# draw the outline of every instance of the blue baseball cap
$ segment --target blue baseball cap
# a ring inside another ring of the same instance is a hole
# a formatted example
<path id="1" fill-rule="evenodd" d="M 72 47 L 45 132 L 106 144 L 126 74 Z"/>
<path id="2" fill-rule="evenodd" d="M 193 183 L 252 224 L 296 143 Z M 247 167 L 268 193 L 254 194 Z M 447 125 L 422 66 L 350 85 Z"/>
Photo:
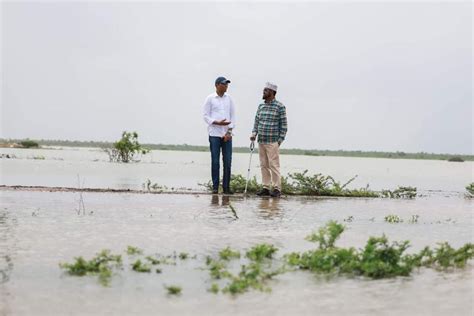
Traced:
<path id="1" fill-rule="evenodd" d="M 220 76 L 222 77 L 218 77 L 215 81 L 215 84 L 227 84 L 231 82 L 230 80 L 226 79 L 227 78 Z"/>

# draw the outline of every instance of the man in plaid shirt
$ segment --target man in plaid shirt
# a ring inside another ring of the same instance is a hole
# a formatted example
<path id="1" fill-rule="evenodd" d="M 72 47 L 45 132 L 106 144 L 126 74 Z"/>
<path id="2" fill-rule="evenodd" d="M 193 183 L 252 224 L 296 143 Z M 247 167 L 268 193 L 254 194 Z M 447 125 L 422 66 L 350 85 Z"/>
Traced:
<path id="1" fill-rule="evenodd" d="M 259 105 L 255 118 L 254 126 L 250 140 L 254 142 L 258 135 L 259 150 L 259 154 L 263 185 L 263 189 L 256 194 L 260 196 L 266 196 L 279 197 L 281 194 L 281 181 L 279 157 L 279 147 L 284 140 L 287 132 L 287 124 L 286 109 L 284 105 L 275 99 L 277 88 L 276 84 L 267 83 L 263 91 L 263 98 L 265 102 Z M 270 193 L 270 186 L 274 189 Z"/>

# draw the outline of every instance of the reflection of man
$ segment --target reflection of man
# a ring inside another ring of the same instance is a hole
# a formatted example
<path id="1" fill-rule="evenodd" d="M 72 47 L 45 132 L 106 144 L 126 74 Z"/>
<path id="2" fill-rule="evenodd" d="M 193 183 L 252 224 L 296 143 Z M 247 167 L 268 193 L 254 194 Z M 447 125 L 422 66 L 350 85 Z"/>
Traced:
<path id="1" fill-rule="evenodd" d="M 220 166 L 219 161 L 221 148 L 223 159 L 223 188 L 224 194 L 233 194 L 230 190 L 231 163 L 232 157 L 232 130 L 235 125 L 235 113 L 234 104 L 232 98 L 226 93 L 229 81 L 224 77 L 218 77 L 215 81 L 216 92 L 208 96 L 205 101 L 204 108 L 204 121 L 208 124 L 208 128 L 211 157 L 211 173 L 213 186 L 212 193 L 217 195 L 219 187 L 219 176 Z"/>
<path id="2" fill-rule="evenodd" d="M 276 217 L 280 217 L 282 214 L 281 210 L 279 206 L 280 199 L 272 199 L 269 197 L 263 197 L 260 202 L 259 205 L 259 215 L 264 219 L 273 219 Z"/>
<path id="3" fill-rule="evenodd" d="M 222 198 L 221 202 L 221 206 L 228 206 L 230 203 L 230 197 L 227 195 L 223 195 Z M 212 195 L 211 198 L 211 205 L 218 206 L 219 206 L 219 196 L 217 195 Z"/>
<path id="4" fill-rule="evenodd" d="M 277 86 L 271 83 L 267 83 L 263 91 L 263 98 L 265 102 L 259 105 L 255 118 L 254 125 L 250 139 L 253 142 L 258 134 L 259 154 L 263 185 L 263 189 L 256 194 L 260 196 L 266 196 L 279 197 L 281 194 L 281 181 L 279 155 L 279 147 L 284 140 L 287 132 L 287 124 L 286 109 L 284 105 L 275 99 L 277 91 Z M 270 192 L 270 186 L 273 186 L 273 190 Z"/>

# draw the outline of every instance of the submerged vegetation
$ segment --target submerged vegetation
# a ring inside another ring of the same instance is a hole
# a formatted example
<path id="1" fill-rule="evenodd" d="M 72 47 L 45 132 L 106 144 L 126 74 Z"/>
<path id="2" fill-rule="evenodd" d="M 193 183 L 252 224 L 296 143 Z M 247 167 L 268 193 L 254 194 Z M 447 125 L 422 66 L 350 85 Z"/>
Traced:
<path id="1" fill-rule="evenodd" d="M 400 198 L 411 199 L 416 197 L 417 193 L 417 188 L 415 187 L 409 187 L 411 186 L 405 187 L 401 186 L 399 187 L 393 191 L 387 190 L 383 190 L 381 194 L 383 197 L 392 198 Z"/>
<path id="2" fill-rule="evenodd" d="M 354 197 L 370 197 L 405 198 L 410 199 L 416 197 L 418 190 L 414 187 L 399 187 L 393 191 L 389 190 L 384 190 L 381 192 L 370 190 L 368 184 L 366 187 L 357 189 L 348 189 L 349 184 L 355 180 L 358 176 L 355 176 L 344 183 L 338 182 L 331 176 L 327 176 L 320 174 L 309 175 L 307 170 L 301 172 L 289 173 L 287 177 L 281 177 L 281 194 L 290 195 L 319 196 Z M 231 175 L 230 186 L 231 190 L 237 193 L 244 193 L 246 182 L 246 178 L 241 175 Z M 255 176 L 248 181 L 247 193 L 255 193 L 263 187 L 257 181 Z M 212 191 L 212 183 L 210 180 L 208 183 L 198 184 L 204 187 L 209 191 Z"/>
<path id="3" fill-rule="evenodd" d="M 172 286 L 165 286 L 165 288 L 167 291 L 169 295 L 180 295 L 182 291 L 182 288 L 178 286 L 170 285 Z"/>
<path id="4" fill-rule="evenodd" d="M 321 273 L 358 275 L 376 279 L 400 276 L 408 276 L 416 268 L 422 267 L 439 269 L 458 268 L 464 267 L 468 261 L 474 257 L 474 245 L 469 243 L 458 249 L 454 249 L 447 243 L 443 243 L 433 250 L 427 246 L 418 253 L 410 254 L 404 253 L 410 246 L 408 241 L 390 243 L 385 235 L 378 237 L 370 237 L 364 248 L 358 250 L 354 248 L 340 248 L 335 246 L 335 242 L 340 236 L 344 230 L 344 226 L 334 221 L 333 220 L 306 239 L 319 243 L 318 248 L 302 253 L 292 253 L 286 256 L 288 264 L 302 270 L 309 270 L 316 273 Z"/>
<path id="5" fill-rule="evenodd" d="M 467 194 L 466 192 L 467 197 L 473 198 L 474 196 L 474 183 L 470 183 L 470 184 L 466 186 L 466 188 Z"/>
<path id="6" fill-rule="evenodd" d="M 447 242 L 441 243 L 435 248 L 425 247 L 420 252 L 407 253 L 410 241 L 390 242 L 385 235 L 378 237 L 369 237 L 364 247 L 357 249 L 353 247 L 345 248 L 339 247 L 335 244 L 344 231 L 345 226 L 335 221 L 330 221 L 324 226 L 307 236 L 306 240 L 315 244 L 316 248 L 303 252 L 292 252 L 276 258 L 278 248 L 271 244 L 264 243 L 255 245 L 245 252 L 245 257 L 241 257 L 240 252 L 227 247 L 219 251 L 216 257 L 207 256 L 205 262 L 210 279 L 210 287 L 208 291 L 215 294 L 220 292 L 235 295 L 244 293 L 250 290 L 271 291 L 269 281 L 277 275 L 298 270 L 305 270 L 318 274 L 329 276 L 359 276 L 371 279 L 378 279 L 402 276 L 408 276 L 417 268 L 429 268 L 446 271 L 465 267 L 469 260 L 474 259 L 474 244 L 468 243 L 457 249 L 450 246 Z M 121 255 L 112 255 L 107 249 L 88 261 L 79 256 L 72 264 L 60 264 L 61 268 L 65 269 L 67 273 L 77 276 L 98 275 L 101 284 L 107 285 L 112 275 L 113 268 L 122 268 Z M 137 257 L 131 265 L 132 271 L 144 273 L 151 273 L 151 265 L 166 264 L 166 259 L 178 259 L 185 260 L 189 258 L 194 258 L 183 252 L 178 255 L 175 251 L 172 255 L 156 257 L 144 256 L 146 263 Z M 169 295 L 179 295 L 182 291 L 181 286 L 164 286 Z M 389 215 L 385 219 L 392 222 L 401 222 L 400 218 L 395 215 Z M 139 253 L 131 250 L 139 248 L 128 246 L 126 253 Z M 419 215 L 413 215 L 409 222 L 416 222 Z M 154 268 L 157 273 L 163 272 L 160 268 Z"/>
<path id="7" fill-rule="evenodd" d="M 60 267 L 66 270 L 68 274 L 76 276 L 97 275 L 101 284 L 108 285 L 111 277 L 113 268 L 122 266 L 122 259 L 120 255 L 112 255 L 109 250 L 103 250 L 90 260 L 86 260 L 81 257 L 76 257 L 74 262 L 70 264 L 68 263 L 61 263 Z"/>

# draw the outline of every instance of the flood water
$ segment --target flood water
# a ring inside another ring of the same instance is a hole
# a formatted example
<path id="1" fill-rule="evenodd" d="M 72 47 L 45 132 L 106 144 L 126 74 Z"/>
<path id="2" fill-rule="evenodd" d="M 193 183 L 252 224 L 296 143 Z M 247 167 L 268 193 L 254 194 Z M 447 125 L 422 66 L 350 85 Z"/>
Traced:
<path id="1" fill-rule="evenodd" d="M 80 193 L 70 192 L 38 192 L 0 189 L 0 315 L 318 315 L 473 315 L 473 262 L 464 269 L 451 272 L 442 272 L 426 269 L 415 271 L 412 276 L 381 280 L 341 277 L 329 279 L 318 277 L 308 272 L 292 272 L 277 276 L 267 284 L 273 289 L 270 293 L 254 291 L 235 297 L 224 294 L 215 295 L 208 292 L 211 281 L 205 268 L 205 257 L 227 246 L 243 252 L 257 243 L 266 242 L 278 246 L 277 258 L 286 253 L 311 249 L 314 245 L 304 240 L 305 236 L 330 220 L 341 221 L 348 227 L 337 244 L 362 248 L 369 236 L 387 235 L 390 240 L 411 240 L 410 252 L 445 241 L 456 247 L 473 241 L 473 201 L 464 197 L 464 187 L 472 181 L 473 163 L 452 163 L 437 161 L 281 156 L 283 173 L 305 170 L 329 174 L 342 181 L 359 174 L 353 187 L 364 186 L 369 183 L 373 189 L 394 188 L 399 185 L 417 186 L 424 195 L 413 200 L 287 197 L 280 200 L 207 195 L 82 193 L 85 210 L 78 213 Z M 92 149 L 26 150 L 1 149 L 0 153 L 16 154 L 17 159 L 1 159 L 1 185 L 77 186 L 77 174 L 85 181 L 83 186 L 139 189 L 146 179 L 169 186 L 198 188 L 197 183 L 209 180 L 209 153 L 155 152 L 140 163 L 127 165 L 108 163 L 105 154 Z M 195 258 L 180 262 L 175 266 L 163 266 L 163 274 L 130 272 L 128 267 L 113 276 L 109 287 L 102 287 L 95 277 L 74 277 L 66 275 L 59 267 L 59 262 L 71 262 L 77 255 L 89 258 L 104 248 L 123 254 L 128 244 L 141 248 L 148 254 L 186 252 Z M 246 174 L 248 155 L 235 154 L 233 164 L 234 173 Z M 163 285 L 180 285 L 184 291 L 177 297 L 168 297 Z M 384 216 L 394 214 L 404 219 L 403 223 L 391 224 L 384 221 Z M 407 221 L 413 215 L 419 215 L 418 222 L 412 224 Z M 257 155 L 251 173 L 258 175 Z M 237 216 L 230 210 L 229 203 L 235 208 Z M 35 156 L 43 156 L 45 160 L 31 159 Z M 352 222 L 343 222 L 352 215 Z"/>

